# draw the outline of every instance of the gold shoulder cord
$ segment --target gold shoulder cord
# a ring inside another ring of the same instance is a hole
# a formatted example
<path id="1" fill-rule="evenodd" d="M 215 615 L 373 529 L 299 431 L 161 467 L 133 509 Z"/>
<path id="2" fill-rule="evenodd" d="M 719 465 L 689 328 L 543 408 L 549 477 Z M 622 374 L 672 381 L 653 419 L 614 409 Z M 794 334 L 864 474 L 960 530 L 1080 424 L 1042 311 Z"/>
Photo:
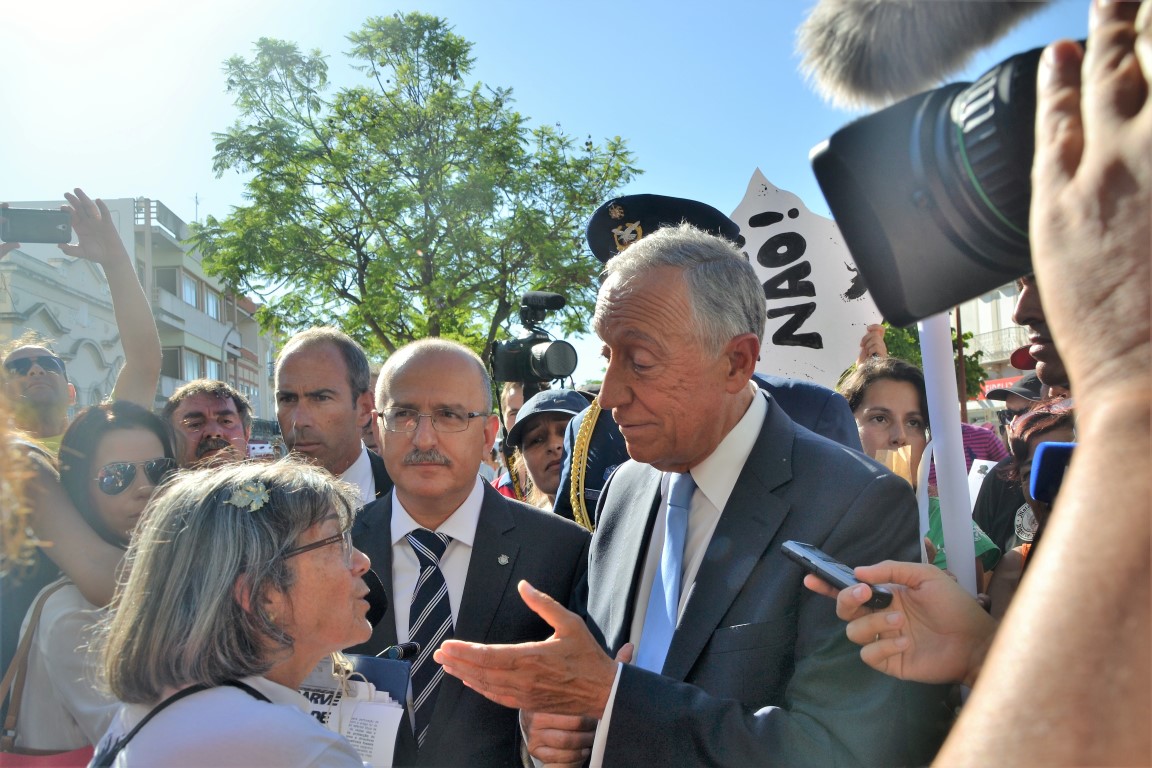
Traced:
<path id="1" fill-rule="evenodd" d="M 597 397 L 592 402 L 585 413 L 573 447 L 570 496 L 575 521 L 590 532 L 595 530 L 586 506 L 584 490 L 590 443 L 595 424 L 602 410 Z"/>

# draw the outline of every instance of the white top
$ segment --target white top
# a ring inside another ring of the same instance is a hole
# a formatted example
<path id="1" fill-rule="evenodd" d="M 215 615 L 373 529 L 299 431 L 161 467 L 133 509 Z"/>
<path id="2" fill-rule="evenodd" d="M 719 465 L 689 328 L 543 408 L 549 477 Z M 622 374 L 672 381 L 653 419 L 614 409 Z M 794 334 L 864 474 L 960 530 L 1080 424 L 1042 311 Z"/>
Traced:
<path id="1" fill-rule="evenodd" d="M 99 656 L 86 650 L 95 633 L 95 624 L 102 619 L 105 612 L 87 601 L 73 584 L 67 583 L 46 600 L 28 657 L 26 676 L 17 728 L 16 746 L 33 749 L 71 750 L 96 743 L 108 726 L 121 703 L 96 688 Z M 24 620 L 21 636 L 25 633 L 38 595 Z M 40 594 L 54 586 L 57 581 L 44 588 Z"/>
<path id="2" fill-rule="evenodd" d="M 376 499 L 374 479 L 367 447 L 362 445 L 362 450 L 354 463 L 340 475 L 340 479 L 360 489 L 361 503 L 367 505 Z"/>
<path id="3" fill-rule="evenodd" d="M 340 735 L 324 727 L 310 714 L 307 700 L 298 692 L 261 677 L 248 677 L 241 681 L 267 696 L 271 703 L 258 700 L 245 691 L 229 686 L 219 686 L 193 694 L 170 705 L 145 724 L 117 756 L 113 766 L 165 766 L 169 768 L 202 768 L 206 766 L 245 768 L 249 766 L 309 766 L 341 768 L 362 768 L 363 763 L 354 748 Z M 111 742 L 124 736 L 153 709 L 152 705 L 132 704 L 121 707 L 101 743 Z"/>

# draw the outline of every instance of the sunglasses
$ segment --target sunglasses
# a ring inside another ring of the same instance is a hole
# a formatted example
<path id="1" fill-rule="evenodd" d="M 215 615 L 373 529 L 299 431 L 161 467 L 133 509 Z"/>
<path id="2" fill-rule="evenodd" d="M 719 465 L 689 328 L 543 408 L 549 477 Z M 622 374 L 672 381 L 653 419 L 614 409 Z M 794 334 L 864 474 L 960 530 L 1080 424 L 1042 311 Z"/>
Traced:
<path id="1" fill-rule="evenodd" d="M 4 363 L 4 369 L 22 376 L 28 375 L 34 363 L 46 372 L 66 376 L 65 364 L 61 358 L 51 355 L 38 355 L 10 360 Z"/>
<path id="2" fill-rule="evenodd" d="M 96 478 L 100 490 L 107 495 L 118 495 L 130 487 L 135 480 L 137 473 L 137 466 L 143 466 L 146 477 L 152 485 L 159 485 L 176 467 L 175 459 L 162 457 L 149 460 L 136 462 L 117 462 L 108 464 L 100 468 Z"/>
<path id="3" fill-rule="evenodd" d="M 1006 426 L 1010 425 L 1016 418 L 1023 415 L 1028 412 L 1028 408 L 1015 410 L 1013 409 L 1001 409 L 996 412 L 1001 425 Z"/>

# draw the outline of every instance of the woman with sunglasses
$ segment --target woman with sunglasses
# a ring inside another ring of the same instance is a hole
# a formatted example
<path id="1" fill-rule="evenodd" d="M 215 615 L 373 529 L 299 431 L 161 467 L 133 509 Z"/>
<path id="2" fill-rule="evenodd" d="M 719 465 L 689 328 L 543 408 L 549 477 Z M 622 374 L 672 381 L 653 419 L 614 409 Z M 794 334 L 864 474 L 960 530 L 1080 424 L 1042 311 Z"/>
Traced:
<path id="1" fill-rule="evenodd" d="M 94 766 L 362 766 L 361 759 L 348 742 L 316 721 L 298 687 L 322 658 L 370 638 L 364 577 L 371 563 L 351 545 L 352 512 L 360 506 L 359 493 L 321 469 L 291 460 L 234 465 L 179 474 L 155 500 L 134 536 L 126 557 L 127 579 L 117 588 L 103 645 L 103 668 L 112 694 L 125 703 L 95 751 Z"/>
<path id="2" fill-rule="evenodd" d="M 77 651 L 88 646 L 102 611 L 87 600 L 66 576 L 44 588 L 30 610 L 21 634 L 28 632 L 38 604 L 43 600 L 26 661 L 27 674 L 20 700 L 15 746 L 22 749 L 67 750 L 94 744 L 105 731 L 119 703 L 94 687 L 94 669 L 86 653 Z M 154 490 L 175 468 L 171 444 L 163 422 L 146 409 L 126 401 L 90 407 L 79 414 L 62 437 L 60 451 L 60 481 L 71 502 L 91 529 L 111 545 L 124 549 Z"/>

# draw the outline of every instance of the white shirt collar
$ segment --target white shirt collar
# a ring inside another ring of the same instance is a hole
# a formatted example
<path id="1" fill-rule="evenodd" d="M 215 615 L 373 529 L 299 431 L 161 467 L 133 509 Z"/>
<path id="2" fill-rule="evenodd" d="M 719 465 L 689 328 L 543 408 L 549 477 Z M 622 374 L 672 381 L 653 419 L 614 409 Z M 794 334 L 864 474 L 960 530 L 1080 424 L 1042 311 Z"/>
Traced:
<path id="1" fill-rule="evenodd" d="M 454 540 L 471 547 L 474 539 L 484 495 L 484 483 L 477 474 L 473 489 L 465 500 L 435 531 L 449 536 Z M 411 517 L 393 490 L 392 495 L 391 544 L 396 545 L 411 531 L 423 527 Z"/>
<path id="2" fill-rule="evenodd" d="M 345 472 L 340 475 L 340 479 L 360 489 L 362 504 L 367 504 L 375 500 L 375 484 L 367 448 L 362 443 L 362 449 L 357 459 Z"/>
<path id="3" fill-rule="evenodd" d="M 250 676 L 241 679 L 241 681 L 266 696 L 272 703 L 297 707 L 304 713 L 311 715 L 311 706 L 308 700 L 300 692 L 287 687 L 261 676 Z"/>
<path id="4" fill-rule="evenodd" d="M 762 428 L 767 413 L 768 399 L 753 382 L 749 382 L 749 387 L 755 391 L 755 395 L 743 416 L 712 453 L 691 470 L 691 474 L 699 489 L 717 510 L 723 510 Z"/>

